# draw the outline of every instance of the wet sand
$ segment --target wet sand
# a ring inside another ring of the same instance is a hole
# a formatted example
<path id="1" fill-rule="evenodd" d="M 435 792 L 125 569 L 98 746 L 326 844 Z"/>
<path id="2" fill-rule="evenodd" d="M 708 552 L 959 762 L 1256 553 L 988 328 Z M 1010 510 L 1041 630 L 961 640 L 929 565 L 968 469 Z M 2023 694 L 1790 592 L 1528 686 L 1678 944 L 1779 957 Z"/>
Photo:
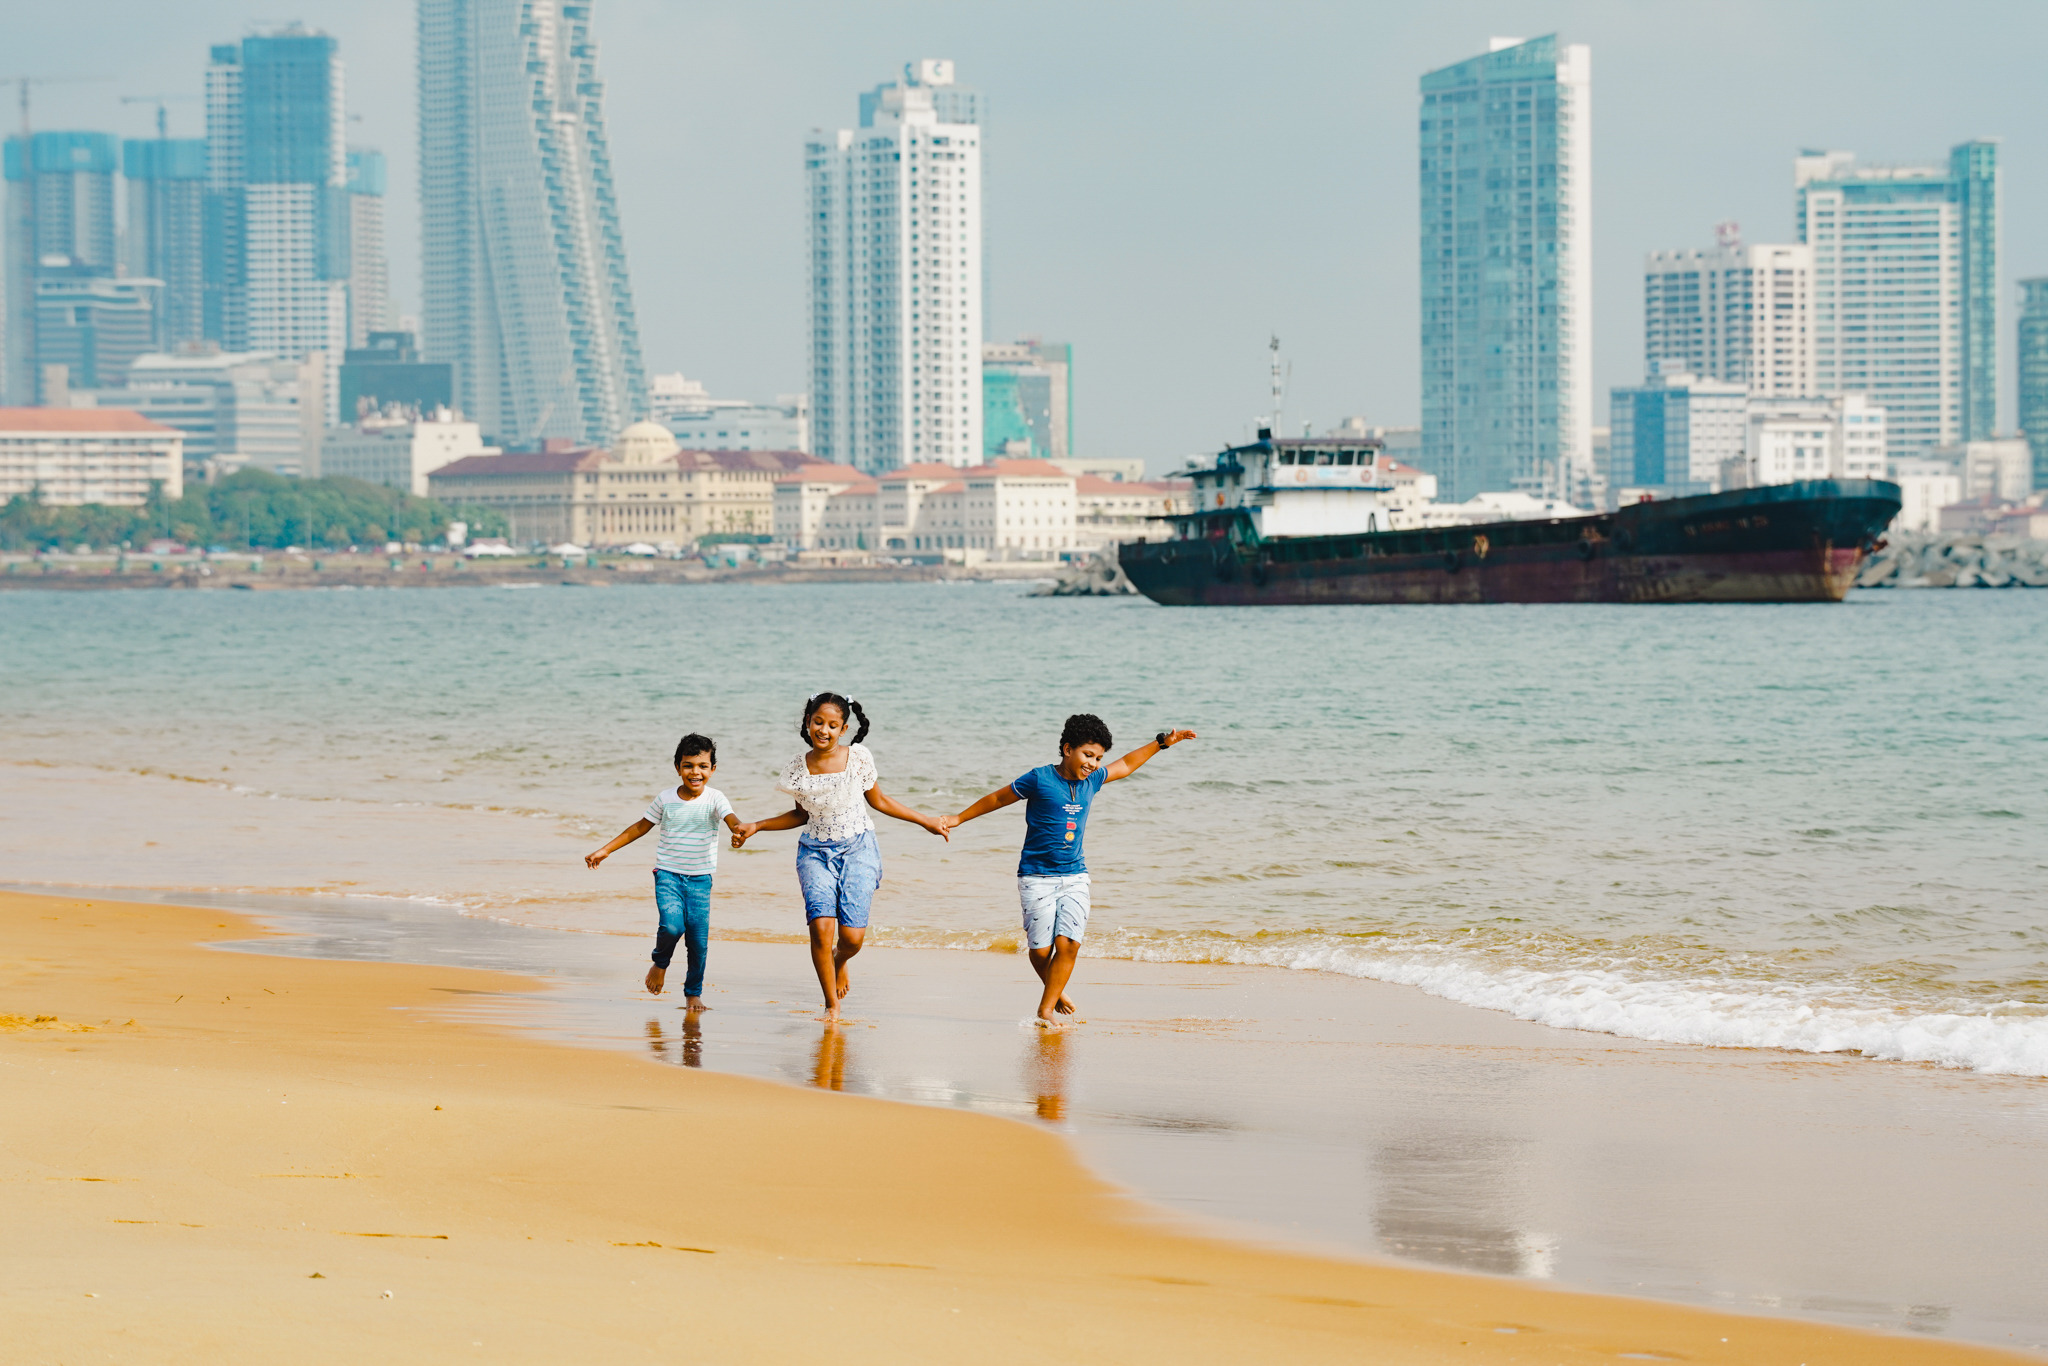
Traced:
<path id="1" fill-rule="evenodd" d="M 689 1038 L 636 1001 L 639 1057 L 545 1043 L 532 1029 L 603 1035 L 572 1020 L 568 986 L 472 969 L 326 961 L 198 947 L 256 936 L 252 923 L 224 912 L 0 894 L 0 1065 L 9 1081 L 0 1123 L 10 1214 L 0 1301 L 13 1351 L 29 1359 L 439 1361 L 471 1352 L 503 1359 L 963 1361 L 1500 1361 L 1945 1362 L 2002 1358 L 1951 1342 L 1538 1288 L 1524 1281 L 1349 1261 L 1206 1237 L 1136 1203 L 1085 1169 L 1055 1129 L 1104 1110 L 1127 1077 L 1095 1067 L 1089 1048 L 1154 1072 L 1152 1088 L 1123 1098 L 1124 1114 L 1202 1116 L 1219 1103 L 1252 1117 L 1301 1082 L 1273 1060 L 1316 1052 L 1295 1018 L 1216 1036 L 1267 1058 L 1272 1092 L 1230 1099 L 1159 1066 L 1186 1020 L 1217 1021 L 1236 975 L 1186 967 L 1178 983 L 1116 963 L 1097 977 L 1088 1030 L 1048 1047 L 1034 1035 L 1011 1038 L 1039 1063 L 1009 1080 L 1050 1123 L 1018 1123 L 956 1105 L 898 1106 L 842 1091 L 918 1084 L 898 1068 L 943 1034 L 925 1079 L 941 1083 L 959 1051 L 1016 1023 L 991 994 L 1022 965 L 996 955 L 879 954 L 858 988 L 897 1005 L 830 1035 L 749 995 L 752 970 L 788 981 L 785 946 L 718 945 L 723 1001 L 702 1023 L 699 1062 L 748 1037 L 764 1057 L 802 1037 L 815 1090 L 648 1060 L 689 1062 Z M 1500 1042 L 1493 1055 L 1428 1062 L 1444 1108 L 1489 1107 L 1498 1142 L 1533 1133 Z M 1634 1159 L 1656 1168 L 1684 1164 L 1698 1115 L 1666 1107 L 1670 1144 Z M 1139 997 L 1166 992 L 1211 1003 L 1163 1020 Z M 1586 1173 L 1629 1173 L 1627 1145 L 1583 1155 Z M 1615 1212 L 1683 1243 L 1660 1208 Z M 1418 1232 L 1443 1221 L 1424 1182 L 1412 1218 Z M 1549 1113 L 1567 1116 L 1599 1098 L 1565 1090 Z M 918 981 L 975 1010 L 920 1004 Z M 1716 1179 L 1709 1169 L 1669 1198 L 1692 1199 Z M 1602 1068 L 1569 1056 L 1542 1077 Z"/>

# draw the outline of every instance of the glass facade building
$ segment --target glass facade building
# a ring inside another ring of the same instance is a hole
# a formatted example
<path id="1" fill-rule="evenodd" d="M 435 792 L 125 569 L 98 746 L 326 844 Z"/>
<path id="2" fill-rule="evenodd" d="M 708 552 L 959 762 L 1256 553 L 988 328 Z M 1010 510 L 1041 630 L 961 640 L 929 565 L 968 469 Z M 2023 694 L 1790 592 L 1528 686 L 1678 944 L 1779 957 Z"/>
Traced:
<path id="1" fill-rule="evenodd" d="M 122 174 L 127 183 L 127 240 L 125 246 L 128 274 L 160 280 L 163 284 L 156 315 L 154 349 L 163 350 L 204 337 L 205 279 L 203 233 L 207 151 L 204 139 L 127 139 L 122 146 Z"/>
<path id="2" fill-rule="evenodd" d="M 45 272 L 58 271 L 68 278 L 116 274 L 115 181 L 118 165 L 118 140 L 109 134 L 77 131 L 52 131 L 8 138 L 0 155 L 6 187 L 5 274 L 5 322 L 0 348 L 4 353 L 4 391 L 6 403 L 25 406 L 38 403 L 41 383 L 38 338 L 38 289 Z"/>
<path id="3" fill-rule="evenodd" d="M 1823 394 L 1864 393 L 1887 410 L 1890 454 L 1906 458 L 1935 446 L 1991 437 L 1995 432 L 1999 291 L 1997 284 L 1999 187 L 1996 143 L 1975 140 L 1955 147 L 1945 165 L 1860 166 L 1851 152 L 1805 151 L 1795 160 L 1795 221 L 1800 241 L 1813 249 L 1813 334 L 1815 387 Z"/>
<path id="4" fill-rule="evenodd" d="M 453 365 L 458 407 L 496 443 L 525 446 L 552 437 L 605 446 L 648 409 L 647 386 L 609 155 L 591 5 L 522 0 L 419 0 L 417 37 L 423 292 L 422 351 L 428 361 Z"/>
<path id="5" fill-rule="evenodd" d="M 2048 276 L 2021 280 L 2022 306 L 2017 333 L 2018 369 L 2018 425 L 2031 447 L 2034 489 L 2048 489 Z"/>
<path id="6" fill-rule="evenodd" d="M 1442 498 L 1463 501 L 1480 492 L 1517 490 L 1586 502 L 1596 496 L 1600 480 L 1591 460 L 1590 54 L 1583 45 L 1562 45 L 1554 35 L 1530 40 L 1495 39 L 1489 52 L 1423 76 L 1420 114 L 1422 468 L 1438 477 Z"/>

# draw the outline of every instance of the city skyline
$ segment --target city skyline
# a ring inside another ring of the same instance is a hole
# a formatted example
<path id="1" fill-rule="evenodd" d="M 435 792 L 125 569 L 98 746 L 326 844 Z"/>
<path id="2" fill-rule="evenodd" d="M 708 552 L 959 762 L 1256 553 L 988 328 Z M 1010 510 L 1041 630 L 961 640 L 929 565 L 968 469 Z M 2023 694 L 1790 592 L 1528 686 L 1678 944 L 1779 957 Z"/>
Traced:
<path id="1" fill-rule="evenodd" d="M 1617 4 L 1477 5 L 1451 16 L 1307 8 L 1256 21 L 1248 11 L 1136 8 L 1102 16 L 1056 6 L 1029 32 L 926 5 L 893 7 L 858 24 L 830 9 L 704 10 L 688 25 L 658 6 L 598 4 L 614 161 L 650 371 L 685 370 L 719 393 L 759 397 L 806 388 L 801 170 L 791 149 L 811 126 L 843 126 L 847 99 L 916 54 L 951 56 L 998 111 L 990 143 L 988 339 L 1047 334 L 1071 340 L 1089 376 L 1074 400 L 1080 452 L 1144 456 L 1156 470 L 1243 433 L 1264 406 L 1263 340 L 1278 331 L 1292 366 L 1286 421 L 1415 423 L 1421 417 L 1417 336 L 1415 80 L 1484 47 L 1490 35 L 1557 33 L 1593 48 L 1602 86 L 1594 120 L 1594 393 L 1641 379 L 1641 258 L 1646 251 L 1706 244 L 1717 221 L 1740 219 L 1746 241 L 1793 241 L 1787 160 L 1801 146 L 1847 147 L 1871 162 L 1929 162 L 1974 136 L 2002 139 L 2005 323 L 2000 343 L 2001 428 L 2010 427 L 2015 279 L 2048 270 L 2036 223 L 2048 209 L 2043 138 L 2024 114 L 2026 37 L 2048 23 L 2019 7 L 1975 5 L 1931 17 L 1909 7 L 1814 6 L 1789 14 L 1752 7 L 1654 19 Z M 153 110 L 116 101 L 140 91 L 196 91 L 207 42 L 254 26 L 240 8 L 203 2 L 169 18 L 88 3 L 87 12 L 128 15 L 88 52 L 65 46 L 79 23 L 27 18 L 16 65 L 37 75 L 108 75 L 108 80 L 36 90 L 37 126 L 149 136 Z M 395 311 L 420 314 L 410 3 L 310 6 L 298 17 L 337 36 L 350 73 L 351 141 L 382 147 L 391 158 L 390 242 Z M 1887 69 L 1940 98 L 1885 99 Z M 1292 79 L 1246 88 L 1230 76 L 1250 66 L 1287 71 Z M 171 106 L 172 136 L 197 133 L 196 105 Z M 1737 39 L 1749 23 L 1773 26 L 1769 52 Z M 1972 79 L 1930 84 L 1967 53 Z M 740 100 L 766 83 L 783 92 L 765 106 Z M 1155 39 L 1150 56 L 1130 58 L 1141 29 Z"/>

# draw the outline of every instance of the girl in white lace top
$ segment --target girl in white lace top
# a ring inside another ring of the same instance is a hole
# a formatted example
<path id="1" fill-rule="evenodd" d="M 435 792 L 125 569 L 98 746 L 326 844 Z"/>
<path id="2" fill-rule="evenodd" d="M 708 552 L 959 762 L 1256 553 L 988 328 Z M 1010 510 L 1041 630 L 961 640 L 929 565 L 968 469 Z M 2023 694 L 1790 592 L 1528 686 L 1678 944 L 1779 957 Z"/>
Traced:
<path id="1" fill-rule="evenodd" d="M 811 955 L 824 997 L 826 1019 L 837 1020 L 840 1001 L 850 989 L 847 965 L 863 944 L 874 894 L 882 881 L 882 865 L 870 808 L 947 837 L 946 823 L 896 802 L 879 789 L 874 758 L 863 743 L 871 726 L 858 702 L 829 691 L 808 699 L 799 731 L 810 747 L 790 761 L 778 779 L 778 789 L 795 797 L 797 808 L 766 820 L 738 825 L 731 839 L 736 849 L 757 831 L 803 827 L 797 850 L 797 870 L 810 936 Z M 859 725 L 849 744 L 841 745 L 841 737 L 854 719 Z"/>

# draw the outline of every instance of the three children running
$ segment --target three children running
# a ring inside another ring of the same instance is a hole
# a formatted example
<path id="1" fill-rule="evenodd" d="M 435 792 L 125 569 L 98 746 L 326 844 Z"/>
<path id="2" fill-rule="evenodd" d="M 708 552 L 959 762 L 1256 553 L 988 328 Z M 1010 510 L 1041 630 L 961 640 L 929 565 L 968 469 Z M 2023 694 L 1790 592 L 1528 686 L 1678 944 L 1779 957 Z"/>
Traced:
<path id="1" fill-rule="evenodd" d="M 801 828 L 796 859 L 812 958 L 824 1001 L 824 1019 L 834 1022 L 851 987 L 847 966 L 863 945 L 874 895 L 883 879 L 871 808 L 950 840 L 951 829 L 1020 800 L 1026 801 L 1026 829 L 1017 876 L 1028 955 L 1042 987 L 1036 1020 L 1053 1029 L 1076 1010 L 1066 993 L 1085 934 L 1090 907 L 1090 880 L 1082 848 L 1092 798 L 1105 783 L 1128 776 L 1164 749 L 1197 736 L 1190 730 L 1161 731 L 1151 742 L 1105 765 L 1112 736 L 1102 719 L 1085 713 L 1069 717 L 1060 736 L 1060 760 L 1034 769 L 954 815 L 933 817 L 899 803 L 879 790 L 876 762 L 864 744 L 871 723 L 857 700 L 827 691 L 807 700 L 798 732 L 809 746 L 783 768 L 776 787 L 796 801 L 793 809 L 761 821 L 740 822 L 722 793 L 707 786 L 716 765 L 716 748 L 706 736 L 686 735 L 676 751 L 679 788 L 657 797 L 642 818 L 584 861 L 595 870 L 609 854 L 659 826 L 655 886 L 659 926 L 647 990 L 659 994 L 678 939 L 687 947 L 686 1007 L 700 1011 L 718 823 L 726 825 L 735 850 L 760 831 Z"/>

